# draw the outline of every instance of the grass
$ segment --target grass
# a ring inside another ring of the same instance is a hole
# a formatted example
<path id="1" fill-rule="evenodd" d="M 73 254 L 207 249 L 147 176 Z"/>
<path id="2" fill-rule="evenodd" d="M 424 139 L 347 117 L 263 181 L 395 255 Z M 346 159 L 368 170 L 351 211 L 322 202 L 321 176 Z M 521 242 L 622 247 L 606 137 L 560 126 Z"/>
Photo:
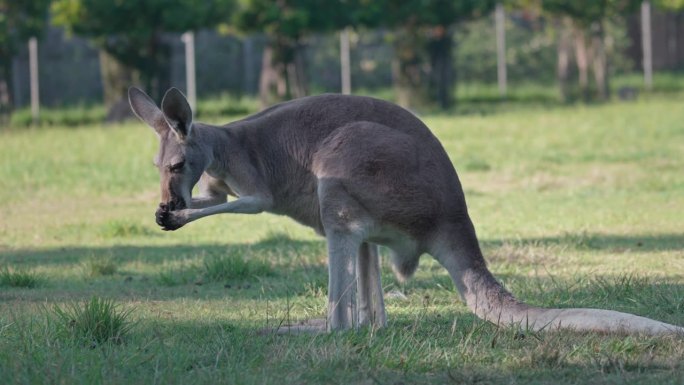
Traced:
<path id="1" fill-rule="evenodd" d="M 100 298 L 94 296 L 89 301 L 82 303 L 75 302 L 63 306 L 55 305 L 52 311 L 55 318 L 55 330 L 60 337 L 92 348 L 108 342 L 121 343 L 134 325 L 130 318 L 132 310 L 120 310 L 113 300 Z"/>
<path id="2" fill-rule="evenodd" d="M 150 162 L 156 150 L 156 136 L 139 123 L 115 126 L 65 127 L 0 132 L 0 267 L 0 351 L 0 383 L 194 383 L 287 384 L 320 383 L 388 384 L 406 383 L 575 384 L 580 383 L 681 384 L 684 377 L 684 344 L 681 337 L 616 336 L 581 333 L 522 333 L 514 329 L 500 329 L 476 319 L 462 303 L 445 271 L 432 258 L 424 257 L 415 278 L 403 284 L 396 280 L 383 260 L 384 292 L 399 293 L 386 299 L 390 325 L 385 329 L 312 336 L 263 336 L 260 331 L 287 321 L 323 317 L 326 309 L 327 273 L 325 243 L 311 232 L 288 219 L 268 214 L 207 217 L 173 233 L 157 230 L 153 214 L 159 198 L 158 174 Z M 495 275 L 519 297 L 535 305 L 608 308 L 684 325 L 684 199 L 684 112 L 682 95 L 674 92 L 665 97 L 641 97 L 636 101 L 587 106 L 580 105 L 498 109 L 491 113 L 457 116 L 441 114 L 422 117 L 442 141 L 459 173 L 483 250 Z M 124 313 L 123 332 L 105 332 L 97 344 L 93 325 L 105 324 Z M 38 285 L 6 285 L 6 277 L 38 277 Z M 87 321 L 76 329 L 82 313 Z"/>
<path id="3" fill-rule="evenodd" d="M 6 266 L 0 269 L 0 287 L 31 288 L 33 288 L 39 285 L 41 281 L 41 277 L 37 274 L 29 270 L 14 270 Z"/>
<path id="4" fill-rule="evenodd" d="M 100 257 L 92 256 L 85 261 L 83 267 L 86 276 L 91 277 L 106 276 L 115 274 L 117 270 L 117 265 L 113 259 L 109 257 Z"/>
<path id="5" fill-rule="evenodd" d="M 230 254 L 226 255 L 205 257 L 203 265 L 204 269 L 204 274 L 207 279 L 212 281 L 243 280 L 250 278 L 252 276 L 266 276 L 274 274 L 271 267 L 266 263 L 249 260 L 245 260 L 242 256 L 235 254 Z"/>

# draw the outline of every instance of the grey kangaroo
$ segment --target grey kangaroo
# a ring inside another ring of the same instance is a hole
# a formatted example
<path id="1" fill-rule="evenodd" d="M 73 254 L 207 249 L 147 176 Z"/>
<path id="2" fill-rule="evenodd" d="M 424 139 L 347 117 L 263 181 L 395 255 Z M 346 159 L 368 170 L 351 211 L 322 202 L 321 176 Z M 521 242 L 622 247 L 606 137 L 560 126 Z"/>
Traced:
<path id="1" fill-rule="evenodd" d="M 193 122 L 191 109 L 182 92 L 172 87 L 165 95 L 160 108 L 140 89 L 130 88 L 129 99 L 132 109 L 138 117 L 154 129 L 160 140 L 160 149 L 155 161 L 161 175 L 161 202 L 156 212 L 156 222 L 165 230 L 174 230 L 203 217 L 225 213 L 255 213 L 267 212 L 289 216 L 325 237 L 327 243 L 329 274 L 327 319 L 286 328 L 290 331 L 343 330 L 362 326 L 383 327 L 386 321 L 377 244 L 390 249 L 392 269 L 400 279 L 408 279 L 415 271 L 422 253 L 434 256 L 448 272 L 466 304 L 478 317 L 496 324 L 522 327 L 534 330 L 568 328 L 583 331 L 659 334 L 684 332 L 683 328 L 635 315 L 600 309 L 555 309 L 530 306 L 516 299 L 491 274 L 482 255 L 457 174 L 441 144 L 426 126 L 413 114 L 389 102 L 362 96 L 325 95 L 308 97 L 279 104 L 244 119 L 220 127 Z M 191 197 L 191 190 L 199 183 L 200 197 Z M 227 201 L 228 194 L 238 199 Z"/>

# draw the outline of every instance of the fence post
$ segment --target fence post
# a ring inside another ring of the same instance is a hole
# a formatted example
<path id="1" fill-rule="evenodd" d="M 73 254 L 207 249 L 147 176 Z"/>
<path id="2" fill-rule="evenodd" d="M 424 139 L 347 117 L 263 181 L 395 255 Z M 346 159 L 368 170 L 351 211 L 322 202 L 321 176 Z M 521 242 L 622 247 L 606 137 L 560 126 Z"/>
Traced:
<path id="1" fill-rule="evenodd" d="M 646 90 L 651 90 L 653 85 L 652 46 L 651 19 L 651 10 L 650 1 L 643 1 L 641 5 L 641 22 L 642 44 L 642 48 L 643 62 L 642 60 L 644 75 L 644 83 Z"/>
<path id="2" fill-rule="evenodd" d="M 29 60 L 30 86 L 30 91 L 31 111 L 33 123 L 36 126 L 39 122 L 39 112 L 40 107 L 39 90 L 38 53 L 38 45 L 36 37 L 31 37 L 28 42 Z"/>
<path id="3" fill-rule="evenodd" d="M 180 39 L 184 42 L 185 48 L 186 80 L 186 88 L 189 105 L 194 111 L 196 107 L 196 82 L 195 59 L 194 36 L 194 32 L 190 31 L 183 33 Z"/>
<path id="4" fill-rule="evenodd" d="M 505 97 L 507 93 L 507 79 L 506 56 L 505 31 L 505 11 L 502 3 L 497 3 L 495 10 L 495 24 L 496 32 L 497 54 L 497 76 L 500 96 Z"/>
<path id="5" fill-rule="evenodd" d="M 341 75 L 341 90 L 342 94 L 351 94 L 351 79 L 350 56 L 350 28 L 348 27 L 341 31 L 340 36 L 340 53 Z"/>

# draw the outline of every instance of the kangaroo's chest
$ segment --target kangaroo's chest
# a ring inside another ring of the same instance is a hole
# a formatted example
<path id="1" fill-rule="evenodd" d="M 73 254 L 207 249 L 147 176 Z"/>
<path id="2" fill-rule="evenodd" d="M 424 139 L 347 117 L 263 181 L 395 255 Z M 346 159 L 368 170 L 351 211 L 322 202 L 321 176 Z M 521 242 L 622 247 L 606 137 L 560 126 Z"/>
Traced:
<path id="1" fill-rule="evenodd" d="M 320 208 L 318 198 L 316 181 L 312 178 L 299 178 L 295 183 L 289 182 L 277 186 L 273 189 L 274 205 L 272 212 L 277 214 L 289 216 L 298 222 L 312 228 L 319 234 L 323 234 L 323 229 L 320 217 Z"/>

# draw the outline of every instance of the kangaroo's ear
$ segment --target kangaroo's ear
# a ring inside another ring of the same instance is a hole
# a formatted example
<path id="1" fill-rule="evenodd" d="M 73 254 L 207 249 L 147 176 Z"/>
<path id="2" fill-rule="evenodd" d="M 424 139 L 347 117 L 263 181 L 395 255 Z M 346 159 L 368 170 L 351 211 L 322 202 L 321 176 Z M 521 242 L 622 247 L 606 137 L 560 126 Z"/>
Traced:
<path id="1" fill-rule="evenodd" d="M 192 111 L 185 97 L 179 89 L 175 88 L 171 88 L 166 92 L 161 105 L 164 117 L 171 128 L 177 135 L 180 140 L 185 140 L 191 134 L 192 124 Z"/>
<path id="2" fill-rule="evenodd" d="M 129 103 L 135 115 L 154 129 L 157 134 L 161 136 L 163 134 L 168 130 L 168 126 L 161 111 L 150 97 L 141 90 L 135 87 L 129 87 L 128 94 Z"/>

